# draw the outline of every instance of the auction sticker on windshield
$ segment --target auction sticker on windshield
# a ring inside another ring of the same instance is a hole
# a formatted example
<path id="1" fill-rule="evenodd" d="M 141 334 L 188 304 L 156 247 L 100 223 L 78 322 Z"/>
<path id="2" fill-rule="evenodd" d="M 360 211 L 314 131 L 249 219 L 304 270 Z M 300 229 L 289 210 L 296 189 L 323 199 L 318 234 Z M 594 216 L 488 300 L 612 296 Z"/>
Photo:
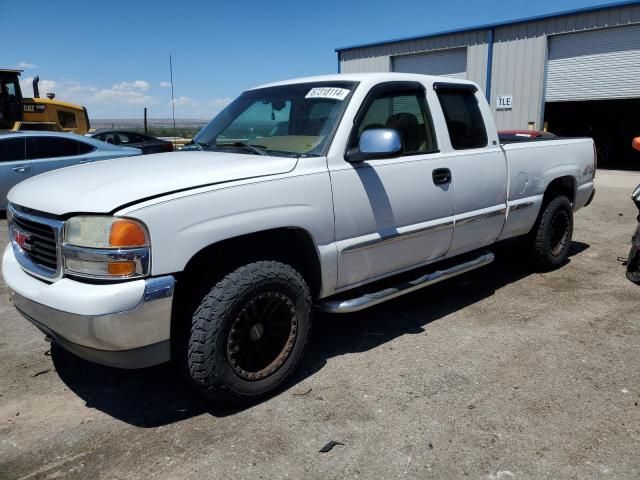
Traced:
<path id="1" fill-rule="evenodd" d="M 311 89 L 305 96 L 305 98 L 317 98 L 339 100 L 341 101 L 345 99 L 348 94 L 349 94 L 350 90 L 341 88 L 333 87 L 317 87 Z"/>

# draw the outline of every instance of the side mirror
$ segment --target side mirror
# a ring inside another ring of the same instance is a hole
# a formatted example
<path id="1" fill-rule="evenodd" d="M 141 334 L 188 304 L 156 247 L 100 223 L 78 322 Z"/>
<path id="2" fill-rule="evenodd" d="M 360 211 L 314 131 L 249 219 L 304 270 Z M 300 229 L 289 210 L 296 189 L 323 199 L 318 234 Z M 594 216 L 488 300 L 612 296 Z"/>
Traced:
<path id="1" fill-rule="evenodd" d="M 635 150 L 640 151 L 640 137 L 635 137 L 632 142 L 632 146 Z"/>
<path id="2" fill-rule="evenodd" d="M 346 161 L 353 162 L 360 162 L 369 159 L 373 159 L 389 157 L 396 155 L 402 152 L 402 141 L 400 135 L 395 129 L 381 128 L 376 128 L 363 131 L 359 141 L 358 149 L 353 149 L 347 153 Z"/>

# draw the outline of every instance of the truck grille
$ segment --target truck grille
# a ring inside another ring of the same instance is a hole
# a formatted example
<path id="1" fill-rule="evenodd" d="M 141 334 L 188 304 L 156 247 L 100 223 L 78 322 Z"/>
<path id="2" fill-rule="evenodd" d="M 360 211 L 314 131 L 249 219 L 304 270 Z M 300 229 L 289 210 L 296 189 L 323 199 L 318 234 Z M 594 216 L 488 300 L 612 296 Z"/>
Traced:
<path id="1" fill-rule="evenodd" d="M 40 224 L 15 216 L 14 219 L 14 225 L 29 238 L 22 246 L 25 255 L 30 258 L 33 262 L 54 270 L 57 270 L 57 251 L 55 234 L 52 228 L 46 225 Z"/>
<path id="2" fill-rule="evenodd" d="M 11 240 L 16 257 L 23 269 L 37 276 L 47 279 L 53 279 L 59 276 L 60 266 L 58 255 L 58 243 L 64 222 L 18 211 L 10 205 L 10 230 Z"/>

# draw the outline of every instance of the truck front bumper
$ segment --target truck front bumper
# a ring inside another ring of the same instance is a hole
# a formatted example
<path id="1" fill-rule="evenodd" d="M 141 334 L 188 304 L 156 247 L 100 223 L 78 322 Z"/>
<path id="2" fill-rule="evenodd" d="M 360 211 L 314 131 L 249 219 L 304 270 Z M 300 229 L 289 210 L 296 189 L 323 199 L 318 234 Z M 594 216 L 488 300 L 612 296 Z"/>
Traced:
<path id="1" fill-rule="evenodd" d="M 170 361 L 170 327 L 175 279 L 171 275 L 111 284 L 90 284 L 65 278 L 53 283 L 48 283 L 33 277 L 21 269 L 10 245 L 5 251 L 2 262 L 3 275 L 15 307 L 27 319 L 64 348 L 81 357 L 97 363 L 123 368 L 142 368 Z"/>

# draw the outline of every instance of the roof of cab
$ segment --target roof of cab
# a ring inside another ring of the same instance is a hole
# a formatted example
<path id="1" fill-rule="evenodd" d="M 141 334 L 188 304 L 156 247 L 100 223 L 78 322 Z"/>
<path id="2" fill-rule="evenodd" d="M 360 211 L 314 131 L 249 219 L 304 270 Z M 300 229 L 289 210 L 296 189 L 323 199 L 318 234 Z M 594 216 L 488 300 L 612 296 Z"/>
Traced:
<path id="1" fill-rule="evenodd" d="M 466 80 L 449 77 L 434 76 L 410 73 L 388 72 L 381 72 L 377 73 L 348 73 L 324 75 L 307 77 L 296 78 L 257 86 L 251 89 L 255 89 L 301 83 L 343 81 L 349 81 L 365 83 L 378 83 L 390 81 L 425 81 L 429 83 L 441 82 L 477 85 L 473 82 Z"/>

